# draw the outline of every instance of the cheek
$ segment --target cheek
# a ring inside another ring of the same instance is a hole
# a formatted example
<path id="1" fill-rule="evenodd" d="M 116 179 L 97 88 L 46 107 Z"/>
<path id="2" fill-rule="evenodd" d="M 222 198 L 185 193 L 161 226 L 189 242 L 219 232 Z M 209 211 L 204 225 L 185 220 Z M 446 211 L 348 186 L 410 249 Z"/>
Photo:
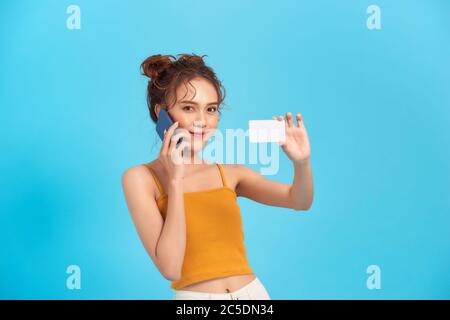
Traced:
<path id="1" fill-rule="evenodd" d="M 190 121 L 190 119 L 184 115 L 180 115 L 177 120 L 178 120 L 179 124 L 179 127 L 189 129 L 191 126 L 192 121 Z"/>
<path id="2" fill-rule="evenodd" d="M 213 117 L 209 119 L 208 127 L 213 128 L 217 128 L 218 126 L 219 121 L 218 116 L 214 117 Z"/>

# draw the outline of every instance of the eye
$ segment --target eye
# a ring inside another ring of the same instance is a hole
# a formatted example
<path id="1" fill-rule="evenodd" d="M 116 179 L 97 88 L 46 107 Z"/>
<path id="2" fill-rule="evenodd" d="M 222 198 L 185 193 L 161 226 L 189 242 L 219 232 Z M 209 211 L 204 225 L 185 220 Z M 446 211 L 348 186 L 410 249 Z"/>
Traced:
<path id="1" fill-rule="evenodd" d="M 182 110 L 186 110 L 186 108 L 192 108 L 192 106 L 186 106 L 182 108 L 184 109 Z"/>
<path id="2" fill-rule="evenodd" d="M 210 110 L 213 109 L 212 113 L 213 112 L 216 112 L 217 111 L 217 107 L 214 106 L 214 107 L 209 108 Z"/>

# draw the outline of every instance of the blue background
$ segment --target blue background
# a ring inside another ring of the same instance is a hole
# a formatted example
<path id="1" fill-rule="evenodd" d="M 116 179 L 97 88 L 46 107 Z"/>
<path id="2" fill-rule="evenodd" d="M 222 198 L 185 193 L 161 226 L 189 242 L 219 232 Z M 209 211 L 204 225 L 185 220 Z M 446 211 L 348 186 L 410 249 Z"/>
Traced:
<path id="1" fill-rule="evenodd" d="M 450 61 L 450 1 L 417 1 L 132 1 L 10 1 L 2 1 L 0 7 L 0 132 L 1 136 L 0 181 L 0 299 L 172 299 L 171 283 L 159 274 L 140 242 L 128 212 L 121 187 L 121 177 L 126 168 L 154 160 L 159 150 L 158 138 L 149 117 L 145 99 L 147 79 L 139 74 L 139 64 L 150 54 L 207 53 L 205 60 L 217 73 L 227 90 L 226 105 L 219 128 L 247 128 L 248 119 L 267 119 L 288 111 L 302 113 L 311 143 L 314 184 L 314 204 L 308 213 L 270 206 L 239 198 L 243 218 L 246 246 L 251 265 L 273 299 L 450 299 L 450 198 L 448 193 L 450 177 Z M 66 289 L 66 267 L 73 264 L 81 267 L 81 290 Z M 366 29 L 367 9 L 370 4 L 380 5 L 382 30 Z M 281 170 L 269 179 L 292 183 L 293 166 L 281 149 Z M 73 3 L 81 8 L 81 30 L 66 29 L 67 7 Z M 367 266 L 374 264 L 381 268 L 381 290 L 366 288 Z"/>

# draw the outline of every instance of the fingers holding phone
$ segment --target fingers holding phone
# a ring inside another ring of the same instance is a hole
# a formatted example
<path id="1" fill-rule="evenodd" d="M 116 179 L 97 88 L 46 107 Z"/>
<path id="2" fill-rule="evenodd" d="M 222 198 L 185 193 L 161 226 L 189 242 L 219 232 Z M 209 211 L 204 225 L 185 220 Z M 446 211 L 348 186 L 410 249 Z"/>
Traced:
<path id="1" fill-rule="evenodd" d="M 173 134 L 174 130 L 178 127 L 178 122 L 174 122 L 167 130 L 164 130 L 164 135 L 163 140 L 160 151 L 160 155 L 165 156 L 169 155 L 168 154 L 168 150 L 170 142 L 170 139 Z"/>
<path id="2" fill-rule="evenodd" d="M 176 128 L 173 135 L 171 137 L 169 146 L 168 153 L 171 157 L 172 161 L 173 161 L 178 165 L 183 162 L 183 155 L 188 155 L 183 152 L 189 152 L 189 140 L 190 136 L 187 130 L 183 129 Z"/>
<path id="3" fill-rule="evenodd" d="M 185 137 L 177 146 L 177 143 L 182 136 L 183 138 L 183 130 L 179 133 L 174 134 L 174 133 L 178 126 L 178 122 L 174 122 L 165 132 L 163 141 L 158 159 L 163 166 L 167 175 L 168 175 L 170 179 L 179 179 L 184 177 L 184 167 L 182 159 L 183 154 L 182 153 L 183 150 L 187 145 Z"/>

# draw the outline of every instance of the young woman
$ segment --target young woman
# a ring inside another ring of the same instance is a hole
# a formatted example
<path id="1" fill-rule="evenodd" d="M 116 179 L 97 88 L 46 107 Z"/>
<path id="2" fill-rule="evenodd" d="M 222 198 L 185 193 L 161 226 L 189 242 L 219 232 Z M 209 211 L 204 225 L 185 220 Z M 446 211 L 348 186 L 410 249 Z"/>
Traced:
<path id="1" fill-rule="evenodd" d="M 156 122 L 161 108 L 166 109 L 175 122 L 166 132 L 158 157 L 154 161 L 130 168 L 123 174 L 122 183 L 127 205 L 140 238 L 155 265 L 164 277 L 171 281 L 175 299 L 270 299 L 265 288 L 253 271 L 247 260 L 242 223 L 237 197 L 243 196 L 263 204 L 307 211 L 313 202 L 313 182 L 310 161 L 310 148 L 308 136 L 300 114 L 295 115 L 299 126 L 295 126 L 291 112 L 272 119 L 285 122 L 286 140 L 279 144 L 294 165 L 294 180 L 292 185 L 269 180 L 250 168 L 240 164 L 215 164 L 201 159 L 198 154 L 218 127 L 220 109 L 224 98 L 222 85 L 211 68 L 205 65 L 202 56 L 183 54 L 176 59 L 173 55 L 156 55 L 148 57 L 141 65 L 142 72 L 149 77 L 147 101 L 152 121 Z M 177 147 L 176 142 L 182 137 L 183 141 Z"/>

